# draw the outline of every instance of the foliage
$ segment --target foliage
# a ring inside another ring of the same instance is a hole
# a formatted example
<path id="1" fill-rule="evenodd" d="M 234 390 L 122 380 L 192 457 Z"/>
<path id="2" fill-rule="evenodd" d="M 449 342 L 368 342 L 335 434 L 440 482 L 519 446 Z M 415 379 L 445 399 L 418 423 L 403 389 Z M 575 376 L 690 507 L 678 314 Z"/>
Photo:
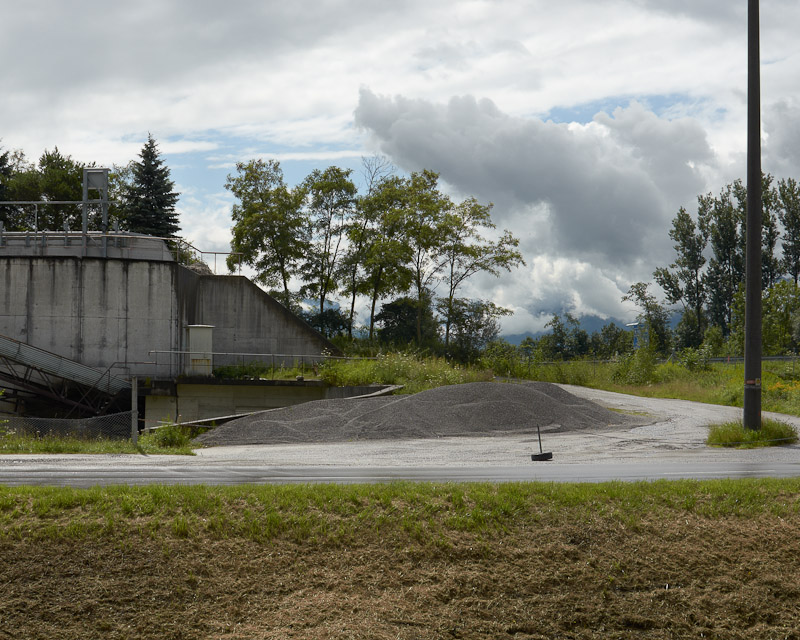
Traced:
<path id="1" fill-rule="evenodd" d="M 162 440 L 152 435 L 140 436 L 138 446 L 134 446 L 131 440 L 102 438 L 86 438 L 70 436 L 38 435 L 15 434 L 6 430 L 0 433 L 0 454 L 131 454 L 144 453 L 149 454 L 194 455 L 188 440 L 175 439 L 171 434 Z"/>
<path id="2" fill-rule="evenodd" d="M 628 293 L 622 297 L 623 301 L 633 301 L 640 309 L 640 321 L 644 322 L 647 330 L 647 345 L 655 354 L 664 355 L 669 353 L 671 345 L 671 331 L 669 327 L 669 315 L 666 310 L 648 290 L 650 284 L 638 282 L 631 285 Z"/>
<path id="3" fill-rule="evenodd" d="M 132 162 L 129 166 L 129 181 L 125 185 L 122 211 L 124 228 L 132 232 L 161 237 L 175 237 L 179 229 L 178 214 L 175 208 L 179 195 L 174 189 L 174 183 L 170 178 L 170 170 L 164 163 L 158 150 L 158 146 L 152 135 L 148 133 L 148 138 L 139 155 L 140 160 Z"/>
<path id="4" fill-rule="evenodd" d="M 627 385 L 645 385 L 654 382 L 656 378 L 656 355 L 654 349 L 644 346 L 622 358 L 614 370 L 612 376 L 612 380 L 617 383 Z"/>
<path id="5" fill-rule="evenodd" d="M 151 430 L 148 434 L 141 435 L 138 440 L 138 447 L 145 453 L 155 453 L 167 451 L 174 453 L 191 453 L 192 447 L 191 443 L 192 439 L 198 435 L 200 431 L 195 428 L 171 424 Z"/>
<path id="6" fill-rule="evenodd" d="M 745 429 L 740 421 L 736 421 L 710 426 L 709 434 L 706 442 L 711 446 L 733 447 L 741 449 L 771 446 L 781 446 L 795 443 L 799 438 L 795 427 L 783 422 L 763 418 L 760 430 Z"/>
<path id="7" fill-rule="evenodd" d="M 275 295 L 288 308 L 294 308 L 294 296 L 289 288 L 290 279 L 298 273 L 298 266 L 309 250 L 308 224 L 302 210 L 306 195 L 305 189 L 302 185 L 290 190 L 285 183 L 279 162 L 272 160 L 265 162 L 259 159 L 236 165 L 237 175 L 229 175 L 225 186 L 238 201 L 232 208 L 233 229 L 232 251 L 241 253 L 243 262 L 256 270 L 256 280 L 272 289 L 281 288 Z M 228 267 L 233 271 L 236 266 L 234 256 L 228 258 Z"/>
<path id="8" fill-rule="evenodd" d="M 344 170 L 337 167 L 330 167 L 324 171 L 314 170 L 304 181 L 303 188 L 308 195 L 307 217 L 310 230 L 309 247 L 299 271 L 304 284 L 300 292 L 303 297 L 315 297 L 319 302 L 318 312 L 319 317 L 324 317 L 326 300 L 338 289 L 342 274 L 343 240 L 355 210 L 356 187 L 350 178 L 351 170 Z"/>
<path id="9" fill-rule="evenodd" d="M 214 368 L 213 375 L 215 378 L 228 380 L 245 379 L 257 380 L 262 379 L 294 380 L 300 375 L 305 375 L 312 367 L 308 367 L 301 363 L 291 367 L 286 367 L 282 365 L 274 367 L 270 364 L 260 361 L 251 361 L 237 365 L 225 365 Z"/>
<path id="10" fill-rule="evenodd" d="M 21 201 L 73 201 L 78 202 L 82 200 L 82 176 L 84 164 L 75 161 L 68 155 L 63 155 L 56 146 L 52 151 L 45 150 L 36 165 L 28 163 L 21 152 L 14 156 L 6 156 L 5 196 L 10 200 Z M 82 211 L 80 205 L 61 205 L 51 204 L 39 206 L 36 214 L 33 206 L 8 206 L 3 208 L 2 219 L 5 228 L 10 231 L 47 230 L 62 230 L 66 227 L 73 231 L 82 229 Z M 97 220 L 93 218 L 90 223 L 94 229 L 97 225 Z"/>
<path id="11" fill-rule="evenodd" d="M 329 360 L 320 367 L 320 377 L 331 385 L 347 386 L 377 384 L 404 385 L 402 393 L 413 393 L 444 385 L 491 380 L 491 373 L 480 369 L 464 368 L 450 364 L 444 358 L 420 357 L 411 353 L 387 353 L 371 359 L 337 360 Z"/>
<path id="12" fill-rule="evenodd" d="M 510 310 L 498 307 L 489 301 L 458 299 L 447 301 L 440 301 L 448 303 L 448 317 L 450 322 L 451 338 L 449 345 L 446 340 L 444 346 L 447 356 L 459 362 L 466 363 L 475 362 L 487 344 L 496 339 L 499 333 L 499 325 L 497 319 L 502 316 L 511 314 Z"/>
<path id="13" fill-rule="evenodd" d="M 444 233 L 444 275 L 442 279 L 448 290 L 447 295 L 441 298 L 437 307 L 444 319 L 445 332 L 444 343 L 445 349 L 449 349 L 451 328 L 459 316 L 463 324 L 465 301 L 456 299 L 456 292 L 466 280 L 480 272 L 498 276 L 501 270 L 509 271 L 514 267 L 525 263 L 517 248 L 520 242 L 507 231 L 494 243 L 481 236 L 482 231 L 495 229 L 490 213 L 492 205 L 481 205 L 475 198 L 469 198 L 456 206 L 450 208 L 443 221 Z M 492 310 L 499 308 L 483 303 L 481 315 L 493 316 Z M 473 318 L 481 304 L 475 303 Z M 476 335 L 476 331 L 469 331 L 470 335 Z"/>
<path id="14" fill-rule="evenodd" d="M 380 343 L 398 348 L 404 348 L 414 343 L 419 347 L 435 348 L 438 343 L 438 323 L 434 316 L 430 295 L 424 295 L 421 299 L 406 297 L 399 298 L 383 305 L 381 312 L 375 316 L 375 322 L 380 325 L 378 336 Z"/>

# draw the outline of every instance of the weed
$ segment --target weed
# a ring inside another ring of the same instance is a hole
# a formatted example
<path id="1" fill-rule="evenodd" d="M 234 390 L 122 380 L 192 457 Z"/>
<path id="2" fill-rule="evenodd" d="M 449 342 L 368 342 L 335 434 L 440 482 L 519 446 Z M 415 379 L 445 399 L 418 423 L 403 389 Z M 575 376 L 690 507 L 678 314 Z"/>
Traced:
<path id="1" fill-rule="evenodd" d="M 778 446 L 790 444 L 797 442 L 798 438 L 797 430 L 794 426 L 774 420 L 762 420 L 761 430 L 745 429 L 741 422 L 735 421 L 711 426 L 707 440 L 707 444 L 714 446 L 720 446 L 742 448 L 752 448 L 770 446 Z"/>

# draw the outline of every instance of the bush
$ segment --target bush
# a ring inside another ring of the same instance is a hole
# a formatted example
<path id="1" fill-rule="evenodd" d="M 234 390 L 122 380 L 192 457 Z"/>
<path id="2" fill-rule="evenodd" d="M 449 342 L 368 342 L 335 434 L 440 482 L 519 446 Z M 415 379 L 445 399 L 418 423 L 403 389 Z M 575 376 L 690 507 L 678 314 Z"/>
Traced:
<path id="1" fill-rule="evenodd" d="M 177 449 L 181 448 L 190 447 L 190 443 L 193 437 L 197 435 L 197 430 L 189 427 L 174 425 L 170 425 L 154 429 L 149 433 L 139 438 L 139 446 L 146 450 L 148 447 L 160 449 L 173 448 Z"/>
<path id="2" fill-rule="evenodd" d="M 656 379 L 656 356 L 653 349 L 643 347 L 624 357 L 617 366 L 612 375 L 612 380 L 618 384 L 635 385 L 641 385 L 653 383 Z"/>

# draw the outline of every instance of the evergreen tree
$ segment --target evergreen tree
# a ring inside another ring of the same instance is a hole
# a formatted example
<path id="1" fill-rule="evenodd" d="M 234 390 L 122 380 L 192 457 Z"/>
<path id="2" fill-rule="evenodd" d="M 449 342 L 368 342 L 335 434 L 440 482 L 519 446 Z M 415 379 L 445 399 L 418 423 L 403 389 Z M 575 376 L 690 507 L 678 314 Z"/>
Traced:
<path id="1" fill-rule="evenodd" d="M 129 231 L 160 237 L 174 237 L 180 229 L 178 222 L 178 214 L 175 209 L 179 194 L 174 191 L 174 183 L 170 178 L 170 169 L 164 165 L 153 136 L 148 133 L 148 139 L 139 155 L 141 160 L 132 163 L 132 178 L 125 195 L 125 225 Z"/>

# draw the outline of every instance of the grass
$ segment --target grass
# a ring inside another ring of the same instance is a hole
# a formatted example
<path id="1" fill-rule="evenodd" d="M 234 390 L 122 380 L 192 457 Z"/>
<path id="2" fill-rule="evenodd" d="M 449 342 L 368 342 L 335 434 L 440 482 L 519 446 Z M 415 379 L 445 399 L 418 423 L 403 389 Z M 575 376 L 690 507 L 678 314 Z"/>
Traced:
<path id="1" fill-rule="evenodd" d="M 2 629 L 19 638 L 127 638 L 282 638 L 382 640 L 401 638 L 668 638 L 796 638 L 800 622 L 796 599 L 800 589 L 800 557 L 796 552 L 800 523 L 800 478 L 591 484 L 415 484 L 216 487 L 159 486 L 76 489 L 30 487 L 0 488 L 0 582 L 3 586 Z"/>
<path id="2" fill-rule="evenodd" d="M 711 363 L 705 366 L 688 366 L 675 362 L 659 363 L 643 351 L 615 362 L 577 361 L 546 363 L 506 356 L 484 359 L 478 367 L 462 367 L 453 365 L 441 358 L 420 358 L 410 354 L 395 353 L 368 360 L 332 361 L 321 366 L 319 371 L 322 379 L 333 385 L 404 384 L 403 393 L 414 393 L 438 386 L 490 380 L 495 378 L 526 379 L 575 385 L 650 397 L 673 398 L 730 406 L 743 406 L 743 364 Z M 800 362 L 764 361 L 762 365 L 762 410 L 800 416 Z"/>
<path id="3" fill-rule="evenodd" d="M 250 379 L 257 380 L 261 379 L 270 380 L 294 380 L 299 376 L 307 376 L 314 372 L 314 366 L 309 364 L 296 363 L 291 367 L 286 367 L 282 365 L 274 366 L 269 363 L 258 361 L 252 361 L 245 364 L 220 366 L 215 368 L 213 372 L 214 377 L 222 379 Z"/>
<path id="4" fill-rule="evenodd" d="M 577 484 L 515 483 L 428 484 L 404 482 L 376 485 L 252 486 L 220 487 L 198 486 L 126 486 L 84 489 L 33 487 L 0 487 L 0 539 L 17 537 L 57 539 L 125 537 L 134 531 L 150 539 L 165 536 L 190 539 L 200 536 L 216 539 L 243 538 L 262 543 L 282 538 L 296 543 L 351 544 L 373 534 L 387 541 L 413 540 L 415 544 L 436 545 L 454 533 L 467 533 L 488 538 L 509 528 L 536 527 L 543 520 L 587 522 L 599 517 L 634 526 L 640 519 L 670 517 L 691 514 L 713 519 L 732 516 L 754 518 L 765 514 L 785 517 L 800 512 L 800 479 L 760 480 L 673 481 L 669 482 Z"/>
<path id="5" fill-rule="evenodd" d="M 333 360 L 321 365 L 319 370 L 321 378 L 332 385 L 343 386 L 374 384 L 404 385 L 401 393 L 415 393 L 436 387 L 447 385 L 491 380 L 493 376 L 492 371 L 478 368 L 463 367 L 451 364 L 443 358 L 426 357 L 421 359 L 409 353 L 389 353 L 373 359 L 349 360 Z"/>
<path id="6" fill-rule="evenodd" d="M 70 436 L 38 435 L 17 434 L 0 429 L 0 454 L 136 454 L 159 455 L 194 455 L 193 450 L 197 446 L 191 444 L 191 440 L 197 433 L 186 428 L 174 426 L 167 426 L 153 431 L 149 434 L 140 436 L 136 446 L 129 439 L 114 439 L 102 437 L 94 438 L 86 438 Z"/>
<path id="7" fill-rule="evenodd" d="M 711 426 L 707 440 L 707 444 L 714 446 L 744 448 L 752 448 L 792 444 L 798 441 L 797 429 L 793 426 L 779 421 L 764 419 L 760 430 L 745 429 L 740 421 L 734 421 Z"/>

